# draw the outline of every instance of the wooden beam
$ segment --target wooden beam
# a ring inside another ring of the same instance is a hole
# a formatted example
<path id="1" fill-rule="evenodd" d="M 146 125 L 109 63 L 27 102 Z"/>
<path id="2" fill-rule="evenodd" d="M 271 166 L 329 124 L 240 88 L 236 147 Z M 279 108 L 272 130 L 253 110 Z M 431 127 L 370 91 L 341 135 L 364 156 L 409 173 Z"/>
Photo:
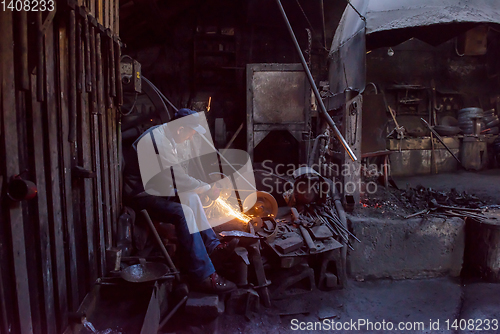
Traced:
<path id="1" fill-rule="evenodd" d="M 48 139 L 48 145 L 46 148 L 46 155 L 49 159 L 49 168 L 46 172 L 48 189 L 49 209 L 50 224 L 52 236 L 54 281 L 56 300 L 56 311 L 59 316 L 57 330 L 61 332 L 65 323 L 67 318 L 63 316 L 67 311 L 66 276 L 66 268 L 64 238 L 63 229 L 64 229 L 61 198 L 61 172 L 59 143 L 60 139 L 58 121 L 57 95 L 55 90 L 56 86 L 56 80 L 55 76 L 57 69 L 55 62 L 56 59 L 54 37 L 54 27 L 47 28 L 45 41 L 46 79 L 45 85 L 46 89 L 46 107 L 45 120 L 46 124 L 45 133 Z"/>
<path id="2" fill-rule="evenodd" d="M 88 26 L 86 15 L 81 22 L 77 23 L 77 31 L 81 29 L 82 35 L 82 46 L 80 52 L 77 74 L 81 75 L 80 80 L 82 87 L 82 92 L 78 95 L 79 101 L 79 109 L 78 118 L 79 122 L 78 137 L 79 148 L 78 153 L 78 161 L 80 166 L 88 170 L 93 170 L 92 154 L 92 150 L 90 138 L 90 121 L 91 119 L 89 101 L 89 95 L 83 86 L 86 86 L 90 77 L 90 58 L 89 45 L 87 41 L 88 34 L 86 29 Z M 88 178 L 83 180 L 83 191 L 81 195 L 82 200 L 81 205 L 81 220 L 84 224 L 79 243 L 86 251 L 85 258 L 85 270 L 79 271 L 84 277 L 85 282 L 81 282 L 86 291 L 97 278 L 97 268 L 95 256 L 95 250 L 93 228 L 95 220 L 94 213 L 94 199 L 93 180 Z M 85 295 L 80 294 L 81 298 Z"/>
<path id="3" fill-rule="evenodd" d="M 53 273 L 51 251 L 51 236 L 49 224 L 49 220 L 45 171 L 44 144 L 43 121 L 41 103 L 37 101 L 36 96 L 37 89 L 36 84 L 37 82 L 36 75 L 31 75 L 31 112 L 32 124 L 31 129 L 33 136 L 33 167 L 35 175 L 35 181 L 38 190 L 37 197 L 37 227 L 36 232 L 38 239 L 38 246 L 40 254 L 40 266 L 42 277 L 42 293 L 45 328 L 47 333 L 56 333 L 56 322 L 55 301 L 53 281 Z"/>
<path id="4" fill-rule="evenodd" d="M 17 132 L 15 100 L 14 75 L 14 71 L 13 14 L 9 11 L 2 11 L 0 14 L 0 31 L 2 31 L 2 37 L 0 40 L 1 106 L 2 129 L 3 139 L 0 143 L 4 153 L 4 158 L 1 167 L 5 174 L 6 178 L 15 175 L 19 173 Z M 26 261 L 26 252 L 24 234 L 24 227 L 20 205 L 18 203 L 10 205 L 5 211 L 6 222 L 9 226 L 12 245 L 12 261 L 15 286 L 15 304 L 11 306 L 15 308 L 19 323 L 14 326 L 13 331 L 17 330 L 22 334 L 33 333 L 33 329 L 28 281 L 28 275 Z"/>
<path id="5" fill-rule="evenodd" d="M 102 220 L 98 223 L 99 250 L 101 269 L 101 274 L 105 275 L 106 244 L 105 237 L 108 231 L 107 227 L 110 223 L 111 219 L 111 215 L 109 173 L 109 165 L 107 145 L 107 127 L 105 103 L 104 84 L 103 63 L 101 40 L 101 34 L 96 30 L 95 40 L 96 58 L 96 68 L 97 80 L 96 84 L 97 92 L 98 118 L 99 129 L 97 129 L 99 150 L 101 155 L 100 160 L 100 166 L 96 166 L 101 170 L 101 180 L 99 183 L 102 199 L 100 203 L 102 210 Z"/>
<path id="6" fill-rule="evenodd" d="M 76 95 L 77 91 L 76 82 L 76 14 L 74 10 L 69 10 L 69 36 L 68 34 L 69 52 L 69 107 L 68 142 L 74 143 L 76 139 L 77 115 L 77 104 Z"/>
<path id="7" fill-rule="evenodd" d="M 61 135 L 59 140 L 60 144 L 60 151 L 62 154 L 62 171 L 61 175 L 62 181 L 62 202 L 64 217 L 64 240 L 68 277 L 69 281 L 67 285 L 68 300 L 71 311 L 76 311 L 78 307 L 78 280 L 76 250 L 75 237 L 72 192 L 72 176 L 71 171 L 74 164 L 72 161 L 74 142 L 69 142 L 70 114 L 74 112 L 69 110 L 70 102 L 67 98 L 72 95 L 76 96 L 76 87 L 68 84 L 71 74 L 69 61 L 70 55 L 68 42 L 69 42 L 66 28 L 63 22 L 61 22 L 58 32 L 59 41 L 58 45 L 59 73 L 58 83 L 59 93 L 59 112 L 58 117 L 60 121 Z"/>
<path id="8" fill-rule="evenodd" d="M 19 88 L 28 92 L 30 88 L 28 68 L 28 30 L 27 11 L 21 11 L 17 13 L 17 33 L 19 37 L 16 46 L 18 50 L 17 54 L 19 74 L 18 73 L 19 83 Z"/>

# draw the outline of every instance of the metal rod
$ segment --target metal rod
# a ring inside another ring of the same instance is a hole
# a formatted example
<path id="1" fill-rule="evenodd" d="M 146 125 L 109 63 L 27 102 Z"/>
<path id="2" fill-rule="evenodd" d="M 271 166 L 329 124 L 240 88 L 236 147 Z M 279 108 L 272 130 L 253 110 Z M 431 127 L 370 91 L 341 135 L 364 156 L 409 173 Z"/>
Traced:
<path id="1" fill-rule="evenodd" d="M 424 214 L 428 214 L 430 210 L 429 209 L 426 209 L 422 210 L 412 214 L 404 216 L 404 219 L 408 219 L 412 217 L 418 216 Z"/>
<path id="2" fill-rule="evenodd" d="M 257 191 L 257 190 L 253 184 L 248 181 L 229 161 L 220 153 L 204 135 L 200 135 L 210 147 L 211 148 L 215 150 L 215 151 L 218 155 L 228 166 L 232 168 L 234 172 L 246 182 L 253 190 Z"/>
<path id="3" fill-rule="evenodd" d="M 168 314 L 160 323 L 158 328 L 160 329 L 164 326 L 165 326 L 168 321 L 176 312 L 187 300 L 188 298 L 188 296 L 184 296 L 179 302 Z"/>
<path id="4" fill-rule="evenodd" d="M 308 67 L 295 35 L 285 12 L 280 0 L 276 0 L 293 42 L 296 48 L 306 75 L 312 88 L 322 114 L 328 124 L 332 129 L 335 133 L 337 137 L 348 154 L 353 161 L 358 161 L 355 155 L 342 135 L 338 129 L 335 123 L 326 110 L 323 101 L 317 88 L 311 73 Z"/>
<path id="5" fill-rule="evenodd" d="M 229 148 L 241 131 L 243 127 L 244 123 L 241 123 L 241 124 L 226 146 L 225 147 L 223 152 L 222 153 L 223 155 L 228 148 Z"/>
<path id="6" fill-rule="evenodd" d="M 436 137 L 441 143 L 455 159 L 461 166 L 461 162 L 460 161 L 447 145 L 446 145 L 441 137 L 437 133 L 429 124 L 429 123 L 422 118 L 421 119 L 421 120 L 429 129 Z"/>
<path id="7" fill-rule="evenodd" d="M 141 210 L 141 212 L 146 220 L 149 227 L 150 227 L 151 231 L 153 234 L 158 245 L 159 245 L 162 252 L 170 268 L 170 270 L 172 270 L 176 272 L 175 277 L 177 281 L 180 281 L 180 277 L 176 268 L 161 239 L 161 238 L 148 213 L 146 210 Z"/>

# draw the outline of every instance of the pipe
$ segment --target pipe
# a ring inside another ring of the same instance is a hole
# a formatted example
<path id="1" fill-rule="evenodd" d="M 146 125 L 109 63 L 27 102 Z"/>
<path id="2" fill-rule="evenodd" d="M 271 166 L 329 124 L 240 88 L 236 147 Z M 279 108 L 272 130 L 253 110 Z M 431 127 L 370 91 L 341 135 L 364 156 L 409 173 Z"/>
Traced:
<path id="1" fill-rule="evenodd" d="M 321 113 L 325 120 L 335 133 L 337 137 L 346 151 L 350 157 L 352 161 L 357 161 L 357 158 L 340 132 L 337 127 L 335 123 L 326 110 L 322 99 L 303 55 L 295 35 L 285 12 L 280 0 L 276 0 L 293 42 L 296 48 L 306 75 L 312 88 L 317 101 L 320 107 Z"/>
<path id="2" fill-rule="evenodd" d="M 313 146 L 313 148 L 308 162 L 308 166 L 312 166 L 314 162 L 318 145 L 320 139 L 326 139 L 329 137 L 325 134 L 321 134 L 323 135 L 318 135 L 315 139 Z"/>

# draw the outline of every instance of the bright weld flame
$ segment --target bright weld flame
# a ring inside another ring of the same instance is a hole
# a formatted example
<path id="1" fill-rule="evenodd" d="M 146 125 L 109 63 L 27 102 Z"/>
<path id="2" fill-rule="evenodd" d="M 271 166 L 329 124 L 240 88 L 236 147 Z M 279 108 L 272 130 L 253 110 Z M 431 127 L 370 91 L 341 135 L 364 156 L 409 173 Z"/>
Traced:
<path id="1" fill-rule="evenodd" d="M 216 201 L 215 201 L 222 210 L 227 214 L 233 216 L 241 221 L 246 223 L 251 220 L 251 217 L 243 213 L 236 210 L 232 207 L 231 207 L 229 203 L 219 197 Z"/>

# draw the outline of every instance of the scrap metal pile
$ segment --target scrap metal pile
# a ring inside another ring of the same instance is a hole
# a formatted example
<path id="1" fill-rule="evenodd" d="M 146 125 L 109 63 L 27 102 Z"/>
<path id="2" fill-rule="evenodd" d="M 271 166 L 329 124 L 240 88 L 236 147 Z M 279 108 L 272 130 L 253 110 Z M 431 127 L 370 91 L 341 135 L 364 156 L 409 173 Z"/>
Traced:
<path id="1" fill-rule="evenodd" d="M 375 214 L 385 215 L 390 214 L 401 217 L 406 219 L 419 216 L 424 216 L 451 217 L 456 216 L 464 218 L 467 217 L 481 219 L 482 217 L 481 212 L 496 207 L 490 199 L 486 196 L 479 197 L 467 191 L 458 191 L 454 188 L 445 191 L 421 186 L 411 187 L 407 184 L 406 189 L 386 188 L 380 186 L 375 194 L 363 194 L 360 200 L 361 208 L 370 210 L 363 214 L 377 215 Z M 360 214 L 360 210 L 356 213 Z"/>
<path id="2" fill-rule="evenodd" d="M 480 221 L 487 220 L 483 212 L 487 207 L 484 202 L 475 196 L 465 192 L 458 192 L 454 188 L 447 192 L 434 190 L 431 188 L 425 188 L 421 186 L 415 188 L 409 188 L 401 194 L 414 206 L 412 207 L 418 207 L 420 210 L 404 217 L 406 219 L 424 215 L 445 218 L 451 217 L 470 218 Z"/>

